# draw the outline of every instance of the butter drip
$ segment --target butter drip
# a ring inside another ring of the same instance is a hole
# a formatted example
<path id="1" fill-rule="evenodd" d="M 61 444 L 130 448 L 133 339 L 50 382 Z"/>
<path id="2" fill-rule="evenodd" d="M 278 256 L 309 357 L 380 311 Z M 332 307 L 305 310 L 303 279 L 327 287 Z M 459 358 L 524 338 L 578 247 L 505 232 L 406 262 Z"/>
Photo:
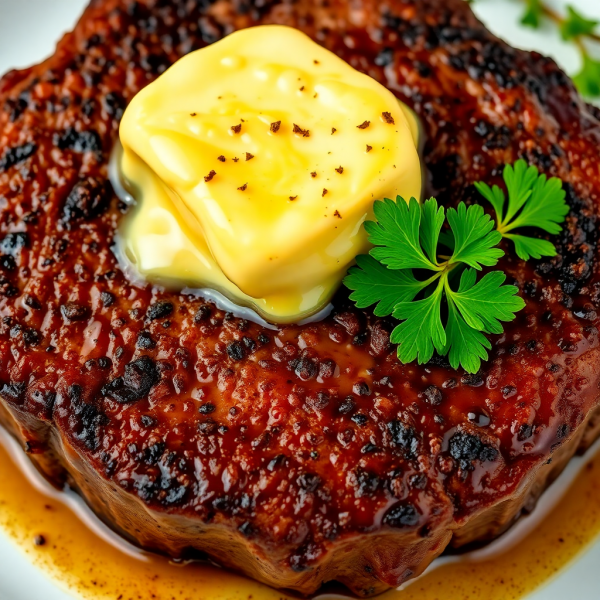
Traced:
<path id="1" fill-rule="evenodd" d="M 121 230 L 122 251 L 143 279 L 173 288 L 213 288 L 239 304 L 251 307 L 272 323 L 296 322 L 326 307 L 356 255 L 370 248 L 362 224 L 371 216 L 373 201 L 385 197 L 420 197 L 421 185 L 417 122 L 411 111 L 375 80 L 359 72 L 297 30 L 280 26 L 261 26 L 236 32 L 217 43 L 186 56 L 134 98 L 123 117 L 120 133 L 123 150 L 119 168 L 125 187 L 138 203 Z"/>

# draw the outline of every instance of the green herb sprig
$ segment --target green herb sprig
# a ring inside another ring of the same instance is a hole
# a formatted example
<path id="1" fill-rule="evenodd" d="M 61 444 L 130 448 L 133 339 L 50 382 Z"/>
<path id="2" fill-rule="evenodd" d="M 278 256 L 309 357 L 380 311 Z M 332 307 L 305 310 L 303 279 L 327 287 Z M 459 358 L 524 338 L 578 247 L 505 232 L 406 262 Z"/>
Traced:
<path id="1" fill-rule="evenodd" d="M 536 29 L 540 28 L 545 20 L 552 22 L 558 27 L 563 40 L 573 42 L 578 49 L 582 60 L 581 70 L 573 76 L 573 80 L 582 95 L 592 98 L 600 96 L 600 60 L 594 59 L 586 45 L 587 41 L 600 42 L 600 36 L 597 32 L 600 22 L 586 17 L 571 5 L 567 6 L 566 15 L 562 15 L 550 7 L 542 0 L 523 0 L 525 4 L 525 10 L 521 18 L 521 24 Z"/>
<path id="2" fill-rule="evenodd" d="M 446 211 L 433 197 L 421 204 L 413 198 L 408 204 L 400 197 L 374 202 L 374 215 L 377 220 L 364 223 L 373 248 L 368 255 L 359 255 L 343 283 L 352 291 L 350 298 L 360 308 L 373 307 L 376 316 L 392 315 L 400 322 L 391 335 L 391 341 L 398 345 L 398 359 L 405 364 L 416 360 L 421 364 L 430 360 L 435 352 L 447 357 L 453 369 L 461 366 L 469 373 L 478 372 L 482 361 L 487 359 L 491 344 L 485 334 L 498 334 L 503 332 L 502 322 L 510 322 L 525 305 L 516 286 L 505 284 L 506 276 L 503 271 L 490 271 L 478 279 L 478 272 L 485 267 L 494 267 L 505 253 L 498 245 L 503 237 L 513 242 L 518 256 L 524 260 L 556 255 L 556 250 L 551 242 L 529 236 L 522 228 L 538 227 L 550 233 L 558 233 L 568 210 L 561 181 L 556 178 L 548 179 L 520 159 L 512 166 L 506 166 L 503 174 L 509 198 L 498 186 L 477 183 L 477 188 L 496 210 L 496 226 L 480 205 L 467 206 L 463 203 Z"/>

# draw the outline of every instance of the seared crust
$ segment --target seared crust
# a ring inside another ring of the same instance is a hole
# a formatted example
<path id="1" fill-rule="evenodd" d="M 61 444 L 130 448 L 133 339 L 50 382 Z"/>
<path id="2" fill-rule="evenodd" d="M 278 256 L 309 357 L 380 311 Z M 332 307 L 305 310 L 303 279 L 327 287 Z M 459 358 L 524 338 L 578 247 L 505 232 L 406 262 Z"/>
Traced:
<path id="1" fill-rule="evenodd" d="M 0 420 L 19 436 L 41 469 L 55 479 L 66 476 L 106 520 L 143 546 L 180 557 L 196 549 L 270 584 L 311 593 L 327 580 L 338 579 L 362 596 L 376 593 L 418 574 L 453 538 L 456 545 L 491 537 L 503 531 L 573 453 L 597 402 L 599 380 L 597 239 L 600 122 L 551 59 L 512 49 L 489 34 L 462 0 L 325 1 L 94 0 L 72 35 L 65 36 L 54 56 L 39 66 L 0 79 L 0 294 Z M 559 256 L 549 261 L 523 263 L 509 251 L 501 266 L 519 287 L 527 305 L 501 336 L 494 336 L 490 359 L 476 376 L 454 371 L 440 358 L 427 365 L 400 365 L 388 340 L 392 322 L 352 308 L 341 291 L 332 316 L 319 324 L 269 331 L 234 317 L 197 298 L 130 284 L 119 269 L 110 247 L 124 210 L 107 185 L 107 163 L 126 101 L 179 57 L 240 27 L 273 22 L 295 26 L 384 84 L 417 111 L 424 123 L 429 192 L 446 206 L 478 200 L 472 181 L 500 181 L 502 166 L 522 156 L 548 174 L 563 178 L 572 210 L 558 244 Z"/>

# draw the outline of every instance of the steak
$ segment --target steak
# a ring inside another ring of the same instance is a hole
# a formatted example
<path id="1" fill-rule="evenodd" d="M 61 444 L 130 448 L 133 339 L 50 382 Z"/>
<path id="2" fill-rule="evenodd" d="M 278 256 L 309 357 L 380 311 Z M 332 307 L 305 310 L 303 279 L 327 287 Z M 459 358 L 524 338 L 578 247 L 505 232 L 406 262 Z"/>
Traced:
<path id="1" fill-rule="evenodd" d="M 597 222 L 600 205 L 600 112 L 586 104 L 552 59 L 513 49 L 487 31 L 463 0 L 93 0 L 72 34 L 65 35 L 53 57 L 33 68 L 7 73 L 0 84 L 0 421 L 19 439 L 41 472 L 57 483 L 69 482 L 107 523 L 139 546 L 175 557 L 204 555 L 268 584 L 308 594 L 335 579 L 362 597 L 372 595 L 416 576 L 450 544 L 457 547 L 494 538 L 528 510 L 577 449 L 589 445 L 600 429 L 597 407 L 600 369 Z M 501 183 L 502 167 L 520 158 L 563 181 L 570 209 L 554 258 L 523 263 L 509 246 L 500 264 L 527 304 L 493 341 L 490 357 L 475 376 L 451 369 L 443 357 L 424 365 L 399 363 L 389 337 L 394 322 L 354 308 L 344 289 L 335 297 L 333 314 L 319 323 L 268 329 L 226 313 L 201 298 L 129 282 L 119 267 L 111 248 L 126 207 L 107 184 L 107 166 L 124 109 L 133 96 L 180 57 L 237 29 L 267 22 L 295 26 L 357 68 L 384 84 L 420 116 L 426 138 L 424 153 L 428 191 L 447 207 L 480 201 L 472 182 Z"/>

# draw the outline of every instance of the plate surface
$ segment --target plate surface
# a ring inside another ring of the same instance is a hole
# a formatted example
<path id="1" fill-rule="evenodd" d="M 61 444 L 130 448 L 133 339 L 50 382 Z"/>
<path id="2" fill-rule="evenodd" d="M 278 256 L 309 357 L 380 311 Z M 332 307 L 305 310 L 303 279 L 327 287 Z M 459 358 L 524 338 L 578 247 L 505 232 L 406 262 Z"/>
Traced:
<path id="1" fill-rule="evenodd" d="M 64 32 L 73 27 L 88 0 L 0 0 L 0 74 L 14 67 L 25 67 L 38 62 L 52 53 L 56 42 Z M 540 51 L 553 57 L 569 72 L 575 71 L 579 64 L 579 57 L 573 47 L 562 42 L 557 32 L 551 26 L 536 32 L 515 26 L 523 8 L 521 0 L 477 0 L 473 8 L 492 30 L 513 45 Z M 37 597 L 46 600 L 67 600 L 71 597 L 49 582 L 0 532 L 0 600 L 30 600 Z M 563 600 L 570 597 L 579 600 L 597 600 L 600 596 L 600 574 L 597 569 L 600 562 L 600 541 L 548 585 L 529 597 L 528 600 Z M 600 19 L 600 0 L 571 0 L 569 3 L 584 11 L 586 15 Z M 549 4 L 560 8 L 568 4 L 562 0 L 550 0 Z M 561 485 L 562 478 L 554 484 Z"/>

